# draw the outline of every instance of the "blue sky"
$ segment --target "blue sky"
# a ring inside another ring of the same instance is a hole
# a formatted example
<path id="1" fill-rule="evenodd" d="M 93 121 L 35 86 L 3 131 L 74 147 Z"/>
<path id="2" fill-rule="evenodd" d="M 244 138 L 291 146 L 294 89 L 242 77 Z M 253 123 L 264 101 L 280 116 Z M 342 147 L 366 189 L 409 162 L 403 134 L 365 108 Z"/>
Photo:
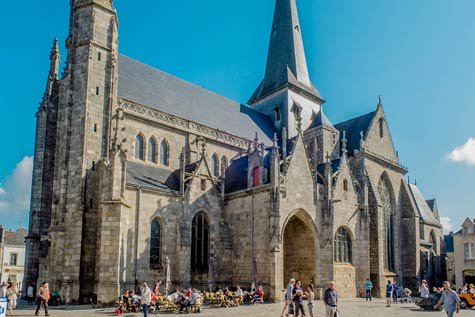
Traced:
<path id="1" fill-rule="evenodd" d="M 475 139 L 474 119 L 475 81 L 475 2 L 471 0 L 446 1 L 440 0 L 358 0 L 297 0 L 310 74 L 313 82 L 327 102 L 323 105 L 330 120 L 335 123 L 375 110 L 378 95 L 382 95 L 384 108 L 401 163 L 409 167 L 409 177 L 416 182 L 427 199 L 436 197 L 443 219 L 456 229 L 466 216 L 475 217 Z M 238 1 L 206 0 L 137 0 L 133 1 L 115 0 L 119 16 L 119 49 L 122 53 L 235 100 L 245 103 L 263 77 L 275 0 L 242 0 Z M 48 57 L 54 37 L 59 37 L 63 61 L 66 57 L 63 44 L 68 32 L 69 0 L 31 1 L 24 2 L 4 1 L 0 2 L 0 28 L 2 32 L 0 95 L 1 104 L 0 147 L 3 153 L 0 163 L 0 222 L 9 228 L 26 226 L 35 128 L 35 113 L 45 87 L 49 64 Z"/>

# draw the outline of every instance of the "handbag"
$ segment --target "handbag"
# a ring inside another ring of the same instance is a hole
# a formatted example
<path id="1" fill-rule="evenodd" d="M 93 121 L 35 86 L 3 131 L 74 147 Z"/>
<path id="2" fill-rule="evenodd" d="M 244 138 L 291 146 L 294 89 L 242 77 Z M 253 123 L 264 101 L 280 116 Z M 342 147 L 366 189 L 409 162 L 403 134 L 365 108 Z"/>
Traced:
<path id="1" fill-rule="evenodd" d="M 339 317 L 339 313 L 340 312 L 336 311 L 335 310 L 334 317 Z"/>

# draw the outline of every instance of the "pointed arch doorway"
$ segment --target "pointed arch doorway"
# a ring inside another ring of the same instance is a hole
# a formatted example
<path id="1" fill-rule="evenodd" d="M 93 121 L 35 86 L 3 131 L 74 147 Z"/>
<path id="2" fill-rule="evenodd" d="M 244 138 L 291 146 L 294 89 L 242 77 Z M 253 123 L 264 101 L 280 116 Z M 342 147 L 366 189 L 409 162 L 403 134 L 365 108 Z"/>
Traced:
<path id="1" fill-rule="evenodd" d="M 317 263 L 316 254 L 317 252 L 315 227 L 313 221 L 305 211 L 298 211 L 289 216 L 283 231 L 283 284 L 285 288 L 290 278 L 301 280 L 304 287 L 311 283 L 315 284 L 316 280 L 316 269 Z"/>

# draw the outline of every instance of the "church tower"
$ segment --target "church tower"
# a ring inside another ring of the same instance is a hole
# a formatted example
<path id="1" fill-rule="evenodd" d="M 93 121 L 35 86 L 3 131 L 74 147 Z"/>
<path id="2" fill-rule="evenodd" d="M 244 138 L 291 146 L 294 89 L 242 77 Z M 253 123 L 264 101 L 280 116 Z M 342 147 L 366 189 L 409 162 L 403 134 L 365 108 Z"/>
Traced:
<path id="1" fill-rule="evenodd" d="M 285 126 L 288 132 L 288 138 L 291 138 L 297 134 L 298 117 L 302 117 L 302 126 L 303 130 L 310 126 L 314 117 L 319 113 L 324 100 L 311 82 L 309 77 L 297 8 L 295 0 L 276 0 L 275 9 L 265 74 L 264 78 L 248 102 L 254 109 L 271 117 L 274 126 L 280 135 L 278 139 L 282 140 L 282 131 Z"/>
<path id="2" fill-rule="evenodd" d="M 48 234 L 43 234 L 40 239 L 48 242 L 49 248 L 47 256 L 40 257 L 38 275 L 26 277 L 32 282 L 48 281 L 53 289 L 59 291 L 66 303 L 81 302 L 87 294 L 93 292 L 95 276 L 95 262 L 98 201 L 94 199 L 94 193 L 98 191 L 94 179 L 95 164 L 102 158 L 108 157 L 110 149 L 111 118 L 117 97 L 117 73 L 118 25 L 117 16 L 112 0 L 71 0 L 70 29 L 66 44 L 68 55 L 63 76 L 59 83 L 56 144 L 52 198 L 51 219 Z M 33 185 L 43 181 L 35 179 Z M 34 251 L 28 248 L 27 255 Z"/>

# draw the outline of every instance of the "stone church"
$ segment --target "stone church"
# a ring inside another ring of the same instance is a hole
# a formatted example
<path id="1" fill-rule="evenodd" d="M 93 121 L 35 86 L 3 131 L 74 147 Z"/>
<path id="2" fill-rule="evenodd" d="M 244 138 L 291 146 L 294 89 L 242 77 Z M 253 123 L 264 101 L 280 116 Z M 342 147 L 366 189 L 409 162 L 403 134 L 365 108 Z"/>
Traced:
<path id="1" fill-rule="evenodd" d="M 324 99 L 310 80 L 295 0 L 276 0 L 267 61 L 262 81 L 246 103 L 233 101 L 120 54 L 118 44 L 118 17 L 112 0 L 71 0 L 69 35 L 66 41 L 67 56 L 61 76 L 59 46 L 57 39 L 50 54 L 51 65 L 44 96 L 36 115 L 37 121 L 29 233 L 27 239 L 26 277 L 24 285 L 46 281 L 69 303 L 84 302 L 93 291 L 103 303 L 112 303 L 123 289 L 132 289 L 143 280 L 151 282 L 163 278 L 169 261 L 171 283 L 180 287 L 214 288 L 255 283 L 263 286 L 268 300 L 281 301 L 286 283 L 290 276 L 323 288 L 329 280 L 335 280 L 341 297 L 355 297 L 364 292 L 363 283 L 369 277 L 374 282 L 376 295 L 382 294 L 385 282 L 393 278 L 406 287 L 415 288 L 423 277 L 437 284 L 443 277 L 441 251 L 443 236 L 435 201 L 426 201 L 417 186 L 405 181 L 406 167 L 401 165 L 394 147 L 381 99 L 370 113 L 333 125 L 324 113 Z"/>

